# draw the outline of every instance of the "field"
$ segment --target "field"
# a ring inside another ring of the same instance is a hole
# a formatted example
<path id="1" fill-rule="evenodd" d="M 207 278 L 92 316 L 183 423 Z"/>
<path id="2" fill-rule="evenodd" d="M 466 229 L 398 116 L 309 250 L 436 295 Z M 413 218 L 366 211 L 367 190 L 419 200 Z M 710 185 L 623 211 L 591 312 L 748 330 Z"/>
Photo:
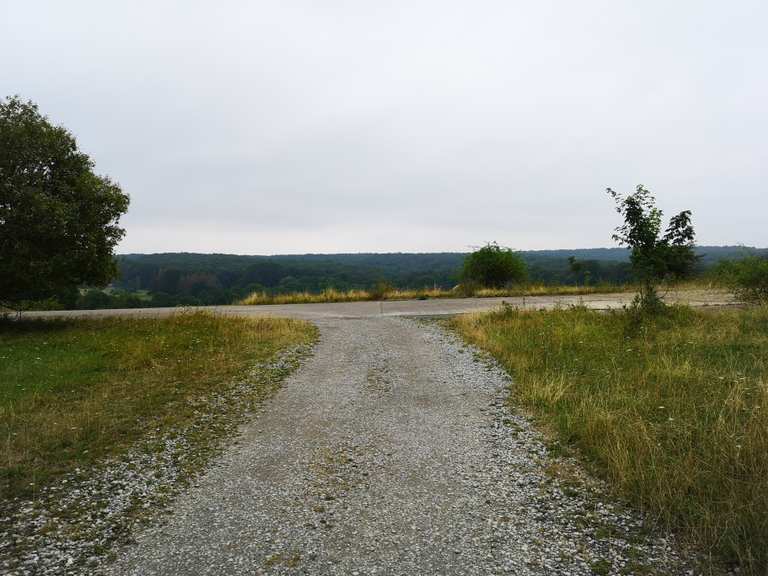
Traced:
<path id="1" fill-rule="evenodd" d="M 673 528 L 717 558 L 739 565 L 748 573 L 763 575 L 768 567 L 768 321 L 768 307 L 702 312 L 680 307 L 657 319 L 635 322 L 626 312 L 602 313 L 577 308 L 535 313 L 512 310 L 458 318 L 452 324 L 467 340 L 494 355 L 515 377 L 510 401 L 530 411 L 552 435 L 553 446 L 578 453 L 623 496 L 668 527 Z"/>
<path id="2" fill-rule="evenodd" d="M 29 495 L 63 473 L 124 450 L 151 427 L 156 430 L 182 425 L 194 416 L 196 400 L 224 391 L 256 364 L 268 360 L 287 347 L 312 342 L 316 330 L 308 324 L 294 320 L 224 318 L 202 313 L 184 313 L 161 319 L 48 320 L 2 321 L 0 325 L 0 437 L 3 441 L 0 469 L 0 496 L 5 497 Z M 254 390 L 255 397 L 264 396 L 269 390 Z"/>

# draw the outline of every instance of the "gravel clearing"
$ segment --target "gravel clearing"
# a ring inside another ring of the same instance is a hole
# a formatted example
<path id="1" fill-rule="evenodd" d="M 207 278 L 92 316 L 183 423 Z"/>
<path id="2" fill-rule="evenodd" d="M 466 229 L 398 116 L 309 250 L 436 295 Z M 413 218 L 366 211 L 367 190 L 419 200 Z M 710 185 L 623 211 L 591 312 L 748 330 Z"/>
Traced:
<path id="1" fill-rule="evenodd" d="M 506 403 L 509 381 L 504 371 L 434 323 L 402 318 L 320 320 L 321 339 L 312 358 L 290 377 L 263 413 L 242 427 L 238 443 L 229 447 L 197 481 L 174 501 L 169 515 L 149 528 L 137 531 L 135 544 L 123 547 L 114 563 L 104 568 L 110 575 L 369 574 L 692 574 L 690 561 L 671 540 L 643 526 L 642 518 L 607 498 L 600 483 L 590 479 L 574 462 L 549 456 L 544 439 L 522 415 L 512 412 Z"/>

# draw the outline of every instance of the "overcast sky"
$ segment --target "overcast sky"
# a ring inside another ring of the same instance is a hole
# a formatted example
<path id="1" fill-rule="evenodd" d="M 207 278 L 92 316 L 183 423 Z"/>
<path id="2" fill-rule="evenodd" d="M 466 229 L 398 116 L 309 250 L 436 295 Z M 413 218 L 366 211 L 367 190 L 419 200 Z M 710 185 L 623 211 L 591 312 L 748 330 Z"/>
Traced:
<path id="1" fill-rule="evenodd" d="M 0 96 L 17 93 L 38 103 L 44 113 L 76 134 L 81 149 L 93 157 L 98 171 L 116 179 L 131 196 L 131 208 L 122 221 L 128 232 L 119 252 L 200 251 L 262 254 L 320 252 L 463 251 L 491 240 L 520 249 L 606 247 L 618 218 L 603 188 L 631 191 L 639 182 L 652 189 L 666 215 L 691 208 L 700 244 L 768 245 L 768 1 L 750 1 L 431 0 L 117 1 L 0 0 Z"/>

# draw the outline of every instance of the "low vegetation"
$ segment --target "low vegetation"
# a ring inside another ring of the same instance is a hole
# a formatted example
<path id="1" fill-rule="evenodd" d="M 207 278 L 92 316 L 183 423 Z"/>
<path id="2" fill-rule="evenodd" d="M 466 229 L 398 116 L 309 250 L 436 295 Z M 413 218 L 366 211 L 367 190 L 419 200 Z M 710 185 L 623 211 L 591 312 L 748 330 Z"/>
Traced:
<path id="1" fill-rule="evenodd" d="M 339 291 L 334 289 L 329 289 L 318 293 L 302 292 L 283 294 L 272 294 L 265 292 L 255 292 L 236 303 L 242 305 L 317 303 L 391 300 L 430 299 L 469 297 L 507 297 L 553 295 L 583 295 L 597 293 L 610 293 L 631 291 L 634 287 L 626 285 L 614 285 L 606 284 L 593 286 L 537 285 L 523 285 L 506 288 L 465 288 L 460 286 L 455 289 L 433 289 L 411 290 L 390 288 L 384 289 Z"/>
<path id="2" fill-rule="evenodd" d="M 717 263 L 712 272 L 712 276 L 721 284 L 730 289 L 739 300 L 746 302 L 760 303 L 764 304 L 768 303 L 768 258 L 762 258 L 758 256 L 749 256 L 738 260 L 728 260 Z"/>
<path id="3" fill-rule="evenodd" d="M 202 313 L 182 313 L 166 318 L 129 318 L 58 320 L 7 320 L 0 322 L 0 436 L 3 440 L 0 468 L 0 494 L 3 498 L 30 494 L 63 473 L 121 451 L 150 429 L 179 427 L 193 418 L 198 399 L 228 390 L 257 363 L 267 361 L 286 347 L 312 342 L 316 330 L 308 324 L 293 320 L 228 318 Z M 255 390 L 255 399 L 269 391 Z"/>
<path id="4" fill-rule="evenodd" d="M 768 307 L 703 312 L 683 307 L 671 307 L 658 316 L 638 318 L 629 312 L 600 313 L 579 308 L 534 313 L 508 309 L 495 313 L 461 317 L 452 322 L 467 340 L 494 355 L 514 376 L 511 400 L 532 411 L 563 445 L 575 447 L 618 492 L 667 526 L 678 530 L 722 560 L 740 565 L 745 573 L 765 574 L 768 567 L 768 489 Z"/>

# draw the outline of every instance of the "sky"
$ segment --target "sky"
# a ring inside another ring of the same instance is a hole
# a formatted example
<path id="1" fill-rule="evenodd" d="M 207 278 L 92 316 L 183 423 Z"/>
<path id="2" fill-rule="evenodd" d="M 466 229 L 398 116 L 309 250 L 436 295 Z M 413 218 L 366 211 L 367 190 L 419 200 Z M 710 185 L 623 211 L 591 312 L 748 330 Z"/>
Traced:
<path id="1" fill-rule="evenodd" d="M 0 0 L 0 97 L 16 94 L 36 102 L 53 123 L 67 126 L 100 172 L 118 181 L 131 198 L 120 253 L 182 251 L 252 254 L 464 251 L 491 241 L 520 250 L 611 246 L 611 231 L 620 221 L 604 188 L 630 193 L 638 183 L 650 188 L 667 216 L 690 208 L 700 244 L 768 246 L 768 1 L 565 0 L 290 0 L 256 1 Z"/>

